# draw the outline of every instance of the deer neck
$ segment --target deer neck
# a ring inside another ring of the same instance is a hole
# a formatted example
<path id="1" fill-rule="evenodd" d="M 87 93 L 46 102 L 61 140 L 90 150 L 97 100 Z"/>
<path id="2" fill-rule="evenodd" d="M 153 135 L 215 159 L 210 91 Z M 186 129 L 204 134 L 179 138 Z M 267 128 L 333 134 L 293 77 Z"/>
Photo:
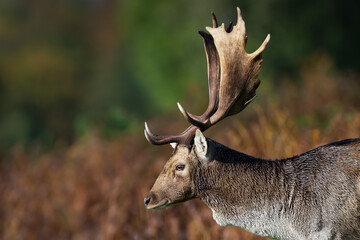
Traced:
<path id="1" fill-rule="evenodd" d="M 273 236 L 281 235 L 278 228 L 282 225 L 281 222 L 288 222 L 288 218 L 284 215 L 286 200 L 288 196 L 286 187 L 287 185 L 284 171 L 282 165 L 282 161 L 274 161 L 255 158 L 228 148 L 210 139 L 209 143 L 210 157 L 208 162 L 199 169 L 196 177 L 197 195 L 213 212 L 213 217 L 219 225 L 234 225 L 262 235 Z"/>

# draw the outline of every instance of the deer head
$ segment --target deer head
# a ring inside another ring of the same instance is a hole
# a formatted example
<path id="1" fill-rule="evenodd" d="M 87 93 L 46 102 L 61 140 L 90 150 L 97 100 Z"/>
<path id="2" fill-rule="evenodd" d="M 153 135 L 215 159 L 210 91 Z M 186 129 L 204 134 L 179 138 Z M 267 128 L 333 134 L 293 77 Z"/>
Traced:
<path id="1" fill-rule="evenodd" d="M 226 117 L 241 112 L 256 96 L 256 90 L 260 83 L 258 76 L 262 61 L 261 55 L 270 39 L 270 35 L 268 35 L 260 47 L 255 52 L 248 54 L 245 49 L 247 39 L 245 25 L 239 8 L 237 8 L 237 24 L 232 27 L 231 22 L 226 29 L 223 23 L 220 27 L 213 12 L 212 17 L 213 27 L 205 27 L 209 33 L 201 31 L 199 32 L 204 41 L 206 56 L 207 54 L 208 72 L 209 96 L 209 104 L 207 110 L 200 116 L 194 115 L 188 112 L 178 103 L 178 107 L 183 115 L 191 124 L 183 133 L 177 135 L 163 136 L 159 136 L 152 133 L 145 122 L 145 136 L 150 143 L 157 145 L 161 145 L 169 143 L 173 146 L 174 150 L 172 155 L 165 165 L 148 195 L 144 200 L 145 206 L 149 209 L 156 209 L 161 208 L 196 197 L 194 178 L 198 170 L 203 164 L 207 164 L 210 160 L 212 142 L 203 135 L 202 132 Z"/>

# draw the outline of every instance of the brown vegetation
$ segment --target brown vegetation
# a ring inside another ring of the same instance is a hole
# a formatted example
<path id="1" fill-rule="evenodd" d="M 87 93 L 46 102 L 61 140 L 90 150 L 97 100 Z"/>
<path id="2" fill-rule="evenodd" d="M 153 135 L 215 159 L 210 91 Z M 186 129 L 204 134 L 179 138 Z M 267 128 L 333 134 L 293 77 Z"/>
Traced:
<path id="1" fill-rule="evenodd" d="M 57 150 L 40 154 L 25 151 L 20 147 L 13 148 L 8 156 L 1 161 L 0 178 L 0 223 L 0 239 L 6 239 L 234 239 L 262 239 L 239 228 L 218 226 L 212 218 L 211 211 L 198 200 L 194 200 L 159 211 L 149 211 L 144 209 L 143 200 L 170 153 L 170 147 L 155 147 L 148 145 L 140 129 L 138 136 L 125 136 L 113 141 L 105 141 L 93 133 L 63 151 Z M 298 85 L 285 80 L 271 91 L 259 92 L 259 102 L 251 104 L 246 111 L 245 116 L 232 117 L 229 124 L 219 124 L 216 132 L 210 131 L 207 135 L 240 151 L 261 157 L 272 158 L 289 157 L 330 141 L 360 136 L 360 105 L 358 77 L 350 74 L 342 77 L 337 77 L 329 73 L 330 64 L 326 58 L 317 58 L 310 60 L 303 73 L 303 84 Z M 278 96 L 266 94 L 270 92 Z"/>

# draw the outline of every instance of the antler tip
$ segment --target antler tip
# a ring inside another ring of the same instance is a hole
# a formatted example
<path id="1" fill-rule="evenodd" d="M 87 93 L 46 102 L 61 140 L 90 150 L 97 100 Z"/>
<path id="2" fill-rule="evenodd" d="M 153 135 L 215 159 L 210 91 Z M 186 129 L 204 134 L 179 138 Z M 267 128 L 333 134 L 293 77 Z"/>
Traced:
<path id="1" fill-rule="evenodd" d="M 269 42 L 270 40 L 270 36 L 271 38 L 270 32 L 265 39 L 261 47 L 262 47 L 262 51 L 263 51 Z"/>
<path id="2" fill-rule="evenodd" d="M 237 7 L 237 11 L 238 19 L 239 21 L 241 19 L 242 21 L 242 16 L 241 11 L 239 7 Z"/>
<path id="3" fill-rule="evenodd" d="M 232 25 L 233 25 L 233 23 L 231 20 L 226 30 L 226 32 L 230 33 Z"/>
<path id="4" fill-rule="evenodd" d="M 269 33 L 261 45 L 256 51 L 251 54 L 253 57 L 257 57 L 258 56 L 263 52 L 267 45 L 270 40 L 270 35 Z"/>
<path id="5" fill-rule="evenodd" d="M 212 10 L 211 14 L 212 16 L 213 28 L 217 28 L 218 27 L 218 23 L 214 12 Z"/>
<path id="6" fill-rule="evenodd" d="M 144 129 L 144 133 L 145 137 L 149 143 L 153 143 L 153 142 L 148 134 L 149 133 L 145 130 L 147 129 Z"/>
<path id="7" fill-rule="evenodd" d="M 194 122 L 193 115 L 192 115 L 186 111 L 185 110 L 178 101 L 177 105 L 180 111 L 187 121 L 188 121 L 193 124 L 194 124 Z"/>
<path id="8" fill-rule="evenodd" d="M 180 111 L 183 115 L 186 115 L 186 112 L 179 102 L 177 102 L 177 105 Z"/>
<path id="9" fill-rule="evenodd" d="M 270 33 L 269 33 L 266 38 L 267 39 L 265 39 L 268 43 L 271 37 Z"/>
<path id="10" fill-rule="evenodd" d="M 240 29 L 241 29 L 242 34 L 245 35 L 246 35 L 245 24 L 244 20 L 243 19 L 241 11 L 239 7 L 237 7 L 237 21 L 236 26 Z"/>
<path id="11" fill-rule="evenodd" d="M 147 123 L 145 121 L 145 126 L 144 133 L 145 137 L 149 143 L 156 145 L 159 144 L 158 140 L 156 138 L 157 136 L 152 133 L 149 128 Z"/>
<path id="12" fill-rule="evenodd" d="M 144 126 L 145 124 L 145 130 L 148 131 L 149 131 L 149 128 L 147 122 L 145 122 Z"/>
<path id="13" fill-rule="evenodd" d="M 222 22 L 221 27 L 224 31 L 225 29 L 225 24 L 223 23 Z"/>
<path id="14" fill-rule="evenodd" d="M 145 128 L 144 130 L 144 134 L 147 139 L 147 133 Z"/>

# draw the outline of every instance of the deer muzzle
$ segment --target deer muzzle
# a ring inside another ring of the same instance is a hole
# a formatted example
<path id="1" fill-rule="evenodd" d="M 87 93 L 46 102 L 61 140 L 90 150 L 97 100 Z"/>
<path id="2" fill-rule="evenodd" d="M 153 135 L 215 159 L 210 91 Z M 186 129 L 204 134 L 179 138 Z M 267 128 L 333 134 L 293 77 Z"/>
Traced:
<path id="1" fill-rule="evenodd" d="M 147 209 L 161 209 L 166 207 L 170 202 L 168 199 L 163 199 L 159 201 L 155 194 L 151 191 L 147 195 L 144 200 L 144 204 Z"/>

